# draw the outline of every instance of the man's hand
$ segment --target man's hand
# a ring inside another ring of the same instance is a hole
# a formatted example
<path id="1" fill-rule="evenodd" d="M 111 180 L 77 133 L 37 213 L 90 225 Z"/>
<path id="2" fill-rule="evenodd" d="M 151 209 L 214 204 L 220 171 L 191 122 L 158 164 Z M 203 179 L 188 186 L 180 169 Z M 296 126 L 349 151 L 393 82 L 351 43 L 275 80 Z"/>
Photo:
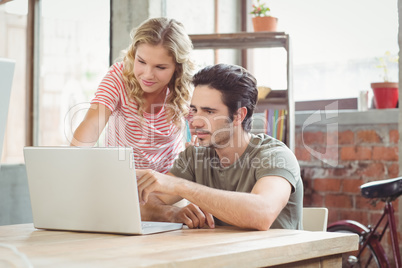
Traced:
<path id="1" fill-rule="evenodd" d="M 193 135 L 192 133 L 191 140 L 190 142 L 186 142 L 185 144 L 185 148 L 186 148 L 190 146 L 194 146 L 198 147 L 199 145 L 199 143 L 197 135 L 194 133 Z"/>
<path id="2" fill-rule="evenodd" d="M 159 173 L 153 170 L 145 169 L 136 169 L 138 192 L 140 202 L 143 206 L 148 200 L 150 193 L 154 192 L 158 193 L 162 193 L 170 195 L 176 195 L 175 191 L 175 185 L 179 183 L 183 183 L 180 178 Z M 201 208 L 194 204 L 190 204 L 185 207 L 176 209 L 169 221 L 185 223 L 190 228 L 203 228 L 207 224 L 211 228 L 215 228 L 214 220 L 212 214 L 204 211 Z"/>
<path id="3" fill-rule="evenodd" d="M 153 170 L 147 169 L 136 169 L 137 182 L 138 188 L 139 199 L 141 204 L 145 204 L 148 200 L 148 197 L 151 192 L 156 192 L 169 194 L 174 195 L 174 184 L 178 178 L 159 173 Z"/>
<path id="4" fill-rule="evenodd" d="M 190 204 L 182 208 L 176 213 L 174 221 L 177 222 L 181 222 L 185 224 L 190 228 L 203 228 L 206 224 L 211 228 L 215 228 L 214 218 L 213 218 L 212 214 L 209 213 L 204 211 L 200 208 L 194 204 Z"/>

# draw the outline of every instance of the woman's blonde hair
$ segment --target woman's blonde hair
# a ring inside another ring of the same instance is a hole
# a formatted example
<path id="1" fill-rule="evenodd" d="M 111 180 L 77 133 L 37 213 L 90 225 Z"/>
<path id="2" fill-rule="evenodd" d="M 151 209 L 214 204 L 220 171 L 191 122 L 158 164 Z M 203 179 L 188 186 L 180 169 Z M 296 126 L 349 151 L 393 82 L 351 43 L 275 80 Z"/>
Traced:
<path id="1" fill-rule="evenodd" d="M 123 77 L 128 95 L 137 103 L 139 116 L 143 115 L 143 91 L 134 74 L 134 62 L 137 48 L 141 44 L 148 44 L 153 46 L 162 45 L 174 59 L 176 63 L 174 74 L 168 84 L 170 92 L 166 102 L 166 108 L 169 119 L 176 125 L 181 126 L 181 119 L 188 114 L 188 108 L 191 96 L 192 88 L 191 82 L 194 65 L 190 57 L 193 45 L 182 24 L 174 19 L 162 18 L 151 18 L 144 22 L 137 28 L 133 29 L 131 33 L 132 43 L 128 48 L 126 54 L 123 59 L 124 64 L 123 73 Z"/>

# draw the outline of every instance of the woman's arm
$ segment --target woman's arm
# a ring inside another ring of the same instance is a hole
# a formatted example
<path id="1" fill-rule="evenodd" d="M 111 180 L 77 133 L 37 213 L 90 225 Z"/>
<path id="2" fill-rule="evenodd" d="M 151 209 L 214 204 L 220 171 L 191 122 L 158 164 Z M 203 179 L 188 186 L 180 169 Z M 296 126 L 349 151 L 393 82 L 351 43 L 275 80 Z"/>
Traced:
<path id="1" fill-rule="evenodd" d="M 111 114 L 111 110 L 104 105 L 97 103 L 93 103 L 89 109 L 84 119 L 75 131 L 70 146 L 93 146 L 97 141 L 99 137 L 107 123 Z"/>

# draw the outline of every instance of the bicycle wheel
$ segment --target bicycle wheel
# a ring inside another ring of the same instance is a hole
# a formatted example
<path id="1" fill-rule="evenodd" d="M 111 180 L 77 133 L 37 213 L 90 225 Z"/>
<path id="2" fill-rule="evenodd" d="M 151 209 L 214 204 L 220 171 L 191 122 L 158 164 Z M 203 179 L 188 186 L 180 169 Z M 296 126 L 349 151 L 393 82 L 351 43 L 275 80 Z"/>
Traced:
<path id="1" fill-rule="evenodd" d="M 328 231 L 332 232 L 351 233 L 359 235 L 359 250 L 343 254 L 342 259 L 342 267 L 346 268 L 351 267 L 355 268 L 374 267 L 380 267 L 378 268 L 389 267 L 387 266 L 382 266 L 378 256 L 377 255 L 375 248 L 377 248 L 377 245 L 373 245 L 369 243 L 362 251 L 358 258 L 358 255 L 364 243 L 364 237 L 361 230 L 358 229 L 351 226 L 343 225 L 338 225 L 334 226 L 329 226 Z"/>

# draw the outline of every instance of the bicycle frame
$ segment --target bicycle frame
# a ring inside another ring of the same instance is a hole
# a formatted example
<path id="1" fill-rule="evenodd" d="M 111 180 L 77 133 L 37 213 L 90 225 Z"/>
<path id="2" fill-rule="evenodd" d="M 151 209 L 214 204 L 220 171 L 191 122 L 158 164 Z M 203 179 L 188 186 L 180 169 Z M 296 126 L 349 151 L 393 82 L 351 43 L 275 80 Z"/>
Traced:
<path id="1" fill-rule="evenodd" d="M 399 249 L 398 236 L 395 218 L 394 213 L 394 209 L 391 202 L 387 201 L 385 205 L 384 212 L 383 216 L 382 216 L 377 225 L 377 227 L 387 213 L 388 218 L 388 222 L 386 223 L 390 225 L 390 232 L 391 240 L 394 256 L 395 263 L 397 268 L 398 268 L 402 267 L 400 251 Z M 380 241 L 382 237 L 383 236 L 385 232 L 384 230 L 381 236 Z"/>
<path id="2" fill-rule="evenodd" d="M 349 230 L 350 232 L 358 234 L 359 236 L 363 238 L 364 244 L 359 247 L 358 256 L 363 252 L 369 242 L 375 252 L 379 262 L 382 267 L 390 267 L 389 262 L 384 250 L 380 243 L 377 236 L 368 228 L 360 223 L 356 221 L 350 220 L 340 220 L 329 225 L 327 229 L 329 231 L 337 231 L 338 227 L 341 230 Z"/>
<path id="3" fill-rule="evenodd" d="M 398 236 L 396 227 L 396 223 L 394 213 L 394 209 L 391 202 L 385 200 L 385 205 L 383 213 L 381 217 L 376 224 L 374 228 L 368 228 L 360 223 L 356 221 L 348 220 L 344 220 L 338 221 L 333 223 L 328 226 L 328 230 L 335 230 L 339 227 L 344 227 L 341 229 L 348 229 L 364 238 L 363 243 L 359 250 L 358 258 L 365 248 L 369 244 L 375 252 L 382 267 L 390 267 L 389 261 L 381 244 L 381 241 L 389 225 L 393 253 L 395 262 L 396 268 L 400 268 L 402 267 L 398 241 Z M 379 236 L 376 231 L 385 217 L 386 216 L 387 221 L 381 234 Z"/>

